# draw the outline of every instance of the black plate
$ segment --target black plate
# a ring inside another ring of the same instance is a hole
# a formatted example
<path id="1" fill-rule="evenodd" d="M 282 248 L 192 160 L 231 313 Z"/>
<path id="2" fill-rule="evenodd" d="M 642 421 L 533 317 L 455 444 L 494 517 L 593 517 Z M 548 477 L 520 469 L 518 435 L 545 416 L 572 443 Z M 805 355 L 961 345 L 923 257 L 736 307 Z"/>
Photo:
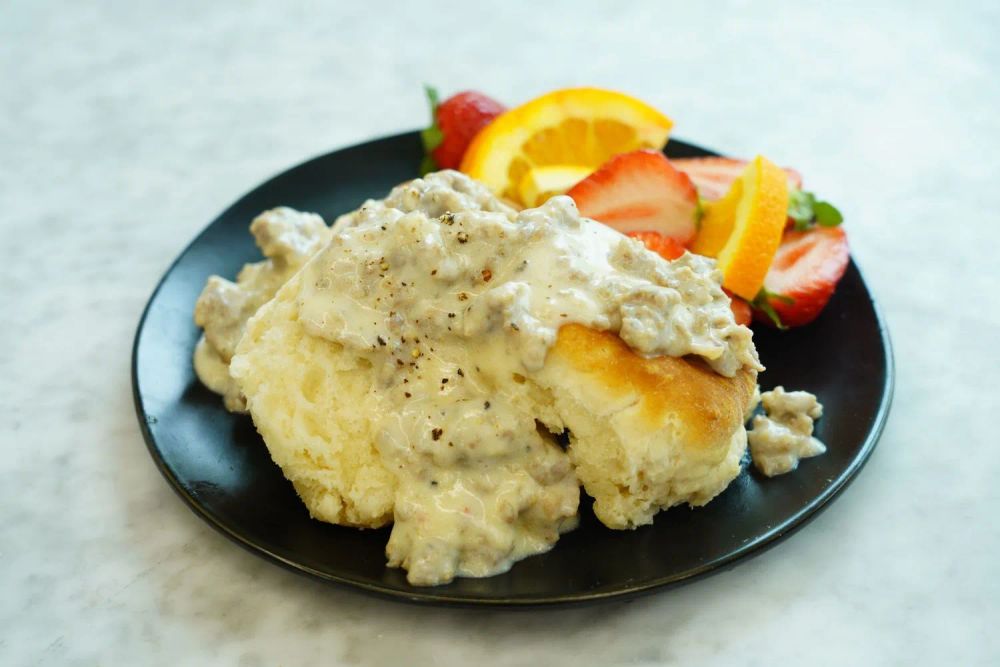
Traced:
<path id="1" fill-rule="evenodd" d="M 315 158 L 268 181 L 239 200 L 206 228 L 172 265 L 153 294 L 139 324 L 133 352 L 133 386 L 136 409 L 150 453 L 169 483 L 198 515 L 240 545 L 283 566 L 323 579 L 410 601 L 462 604 L 531 605 L 589 601 L 628 596 L 683 582 L 729 566 L 777 542 L 802 525 L 842 490 L 866 462 L 883 427 L 891 400 L 892 363 L 887 329 L 853 261 L 832 301 L 815 324 L 786 333 L 758 329 L 754 337 L 767 371 L 760 377 L 763 389 L 779 384 L 816 393 L 826 407 L 817 434 L 830 447 L 825 455 L 802 462 L 797 472 L 768 480 L 747 467 L 723 494 L 702 509 L 679 507 L 657 515 L 654 525 L 627 532 L 608 530 L 597 522 L 584 498 L 580 528 L 562 537 L 551 552 L 519 562 L 508 573 L 484 579 L 462 579 L 433 589 L 408 586 L 403 571 L 385 567 L 384 548 L 389 530 L 361 531 L 313 521 L 272 460 L 248 417 L 227 414 L 220 400 L 196 380 L 190 358 L 199 333 L 192 321 L 192 308 L 208 275 L 234 276 L 244 262 L 260 259 L 247 228 L 256 213 L 281 204 L 319 213 L 328 221 L 416 175 L 422 153 L 417 132 L 372 141 Z M 706 155 L 710 152 L 679 141 L 670 141 L 666 152 L 672 156 Z"/>

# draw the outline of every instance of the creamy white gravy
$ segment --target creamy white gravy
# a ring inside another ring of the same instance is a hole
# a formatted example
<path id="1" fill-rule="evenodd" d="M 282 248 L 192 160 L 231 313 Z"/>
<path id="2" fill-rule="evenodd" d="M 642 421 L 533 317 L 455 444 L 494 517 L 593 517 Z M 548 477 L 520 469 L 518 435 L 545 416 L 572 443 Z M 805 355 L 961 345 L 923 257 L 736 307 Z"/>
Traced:
<path id="1" fill-rule="evenodd" d="M 822 416 L 822 406 L 813 394 L 803 391 L 786 392 L 783 387 L 779 386 L 772 391 L 762 393 L 760 397 L 766 414 L 754 416 L 752 430 L 748 432 L 748 440 L 754 465 L 761 472 L 769 477 L 787 473 L 797 468 L 800 459 L 819 455 L 826 451 L 825 445 L 819 440 L 812 436 L 814 421 Z"/>
<path id="2" fill-rule="evenodd" d="M 375 432 L 382 463 L 398 478 L 394 528 L 386 550 L 390 564 L 405 567 L 412 584 L 442 584 L 457 575 L 484 576 L 506 570 L 514 561 L 550 548 L 560 533 L 575 525 L 579 489 L 567 455 L 513 397 L 512 388 L 541 367 L 561 325 L 571 322 L 618 333 L 630 347 L 642 355 L 701 356 L 716 372 L 730 377 L 745 366 L 761 370 L 748 328 L 736 325 L 713 260 L 689 254 L 669 263 L 608 227 L 580 217 L 571 199 L 557 196 L 539 208 L 514 213 L 479 184 L 456 172 L 442 172 L 396 187 L 383 202 L 372 201 L 337 222 L 331 242 L 303 268 L 298 317 L 308 333 L 339 343 L 368 361 L 376 379 L 372 390 L 380 404 Z"/>
<path id="3" fill-rule="evenodd" d="M 251 316 L 276 293 L 280 287 L 330 240 L 332 233 L 320 216 L 282 207 L 263 212 L 252 221 L 250 230 L 266 259 L 260 262 L 243 265 L 235 283 L 218 276 L 210 276 L 195 306 L 194 321 L 205 330 L 195 349 L 194 368 L 201 382 L 212 391 L 223 396 L 226 409 L 235 412 L 246 412 L 245 401 L 229 372 L 229 362 Z"/>

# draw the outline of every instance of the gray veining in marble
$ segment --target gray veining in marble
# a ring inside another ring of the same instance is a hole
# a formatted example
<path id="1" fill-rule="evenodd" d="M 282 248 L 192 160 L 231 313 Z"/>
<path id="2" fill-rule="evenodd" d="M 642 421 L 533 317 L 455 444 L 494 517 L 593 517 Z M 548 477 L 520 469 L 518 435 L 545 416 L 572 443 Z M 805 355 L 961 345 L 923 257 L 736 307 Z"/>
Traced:
<path id="1" fill-rule="evenodd" d="M 1000 524 L 997 329 L 1000 325 L 1000 186 L 1000 12 L 992 2 L 843 3 L 826 11 L 797 2 L 627 3 L 390 3 L 17 2 L 0 5 L 0 229 L 5 259 L 0 265 L 0 592 L 0 665 L 344 664 L 649 665 L 987 665 L 1000 663 Z M 801 169 L 808 183 L 846 211 L 852 247 L 886 313 L 896 345 L 898 380 L 895 406 L 881 444 L 861 477 L 834 505 L 792 539 L 749 563 L 694 585 L 629 603 L 562 611 L 514 613 L 435 610 L 396 604 L 313 583 L 246 554 L 204 525 L 169 490 L 145 452 L 131 405 L 128 362 L 131 340 L 142 306 L 167 264 L 202 226 L 250 186 L 309 155 L 422 124 L 426 113 L 419 84 L 428 80 L 448 92 L 473 85 L 511 102 L 568 84 L 594 84 L 634 91 L 677 120 L 676 135 L 737 154 L 760 152 Z"/>

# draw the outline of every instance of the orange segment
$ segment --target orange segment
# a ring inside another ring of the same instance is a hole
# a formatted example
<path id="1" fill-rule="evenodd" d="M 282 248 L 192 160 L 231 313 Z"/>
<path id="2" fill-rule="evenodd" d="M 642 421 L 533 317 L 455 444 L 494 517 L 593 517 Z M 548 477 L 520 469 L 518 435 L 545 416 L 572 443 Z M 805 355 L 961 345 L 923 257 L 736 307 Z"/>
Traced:
<path id="1" fill-rule="evenodd" d="M 595 88 L 575 88 L 554 91 L 508 111 L 497 118 L 476 136 L 463 158 L 461 170 L 486 184 L 499 195 L 522 204 L 530 204 L 521 198 L 521 182 L 533 167 L 570 166 L 593 171 L 613 155 L 642 148 L 662 149 L 666 142 L 673 121 L 642 101 L 621 93 Z"/>
<path id="2" fill-rule="evenodd" d="M 724 245 L 717 253 L 718 265 L 723 274 L 723 286 L 744 299 L 752 300 L 759 291 L 780 243 L 787 217 L 788 195 L 788 181 L 784 171 L 762 156 L 758 156 L 750 163 L 724 199 L 728 199 L 737 186 L 742 190 L 732 221 L 732 229 Z M 711 227 L 708 245 L 715 244 L 714 235 L 719 232 Z M 724 207 L 718 210 L 720 219 L 726 211 Z"/>
<path id="3" fill-rule="evenodd" d="M 574 165 L 554 165 L 534 167 L 529 169 L 520 180 L 518 189 L 519 199 L 524 205 L 532 207 L 539 206 L 551 197 L 565 192 L 592 173 L 591 168 Z"/>
<path id="4" fill-rule="evenodd" d="M 743 193 L 743 182 L 741 176 L 733 182 L 728 191 L 722 198 L 712 202 L 703 202 L 704 212 L 701 219 L 698 233 L 692 244 L 693 252 L 711 257 L 716 257 L 726 244 L 732 232 L 735 221 L 736 212 Z"/>

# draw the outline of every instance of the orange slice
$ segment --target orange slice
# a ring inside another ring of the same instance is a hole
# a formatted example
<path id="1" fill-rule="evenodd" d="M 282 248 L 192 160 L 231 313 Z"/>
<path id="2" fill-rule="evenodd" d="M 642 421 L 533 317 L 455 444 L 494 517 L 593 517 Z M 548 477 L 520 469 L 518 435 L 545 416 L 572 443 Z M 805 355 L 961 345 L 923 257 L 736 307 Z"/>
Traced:
<path id="1" fill-rule="evenodd" d="M 619 92 L 593 88 L 574 88 L 551 92 L 499 116 L 475 137 L 466 152 L 460 170 L 485 183 L 499 195 L 523 205 L 529 203 L 522 199 L 521 182 L 534 167 L 573 166 L 592 171 L 614 155 L 643 148 L 663 149 L 673 122 L 646 103 Z"/>
<path id="2" fill-rule="evenodd" d="M 694 252 L 717 257 L 719 267 L 723 274 L 723 286 L 744 299 L 752 300 L 759 291 L 780 243 L 787 218 L 788 196 L 788 180 L 784 171 L 762 156 L 758 156 L 751 162 L 722 199 L 708 206 L 693 246 Z"/>
<path id="3" fill-rule="evenodd" d="M 735 221 L 736 212 L 743 193 L 743 182 L 742 177 L 738 177 L 732 184 L 724 196 L 714 202 L 702 202 L 704 212 L 700 221 L 698 233 L 692 244 L 692 252 L 716 258 L 726 244 L 732 232 Z"/>
<path id="4" fill-rule="evenodd" d="M 520 202 L 529 207 L 539 206 L 554 195 L 564 193 L 592 173 L 592 169 L 586 166 L 570 165 L 534 166 L 526 172 L 520 181 L 518 189 Z"/>

